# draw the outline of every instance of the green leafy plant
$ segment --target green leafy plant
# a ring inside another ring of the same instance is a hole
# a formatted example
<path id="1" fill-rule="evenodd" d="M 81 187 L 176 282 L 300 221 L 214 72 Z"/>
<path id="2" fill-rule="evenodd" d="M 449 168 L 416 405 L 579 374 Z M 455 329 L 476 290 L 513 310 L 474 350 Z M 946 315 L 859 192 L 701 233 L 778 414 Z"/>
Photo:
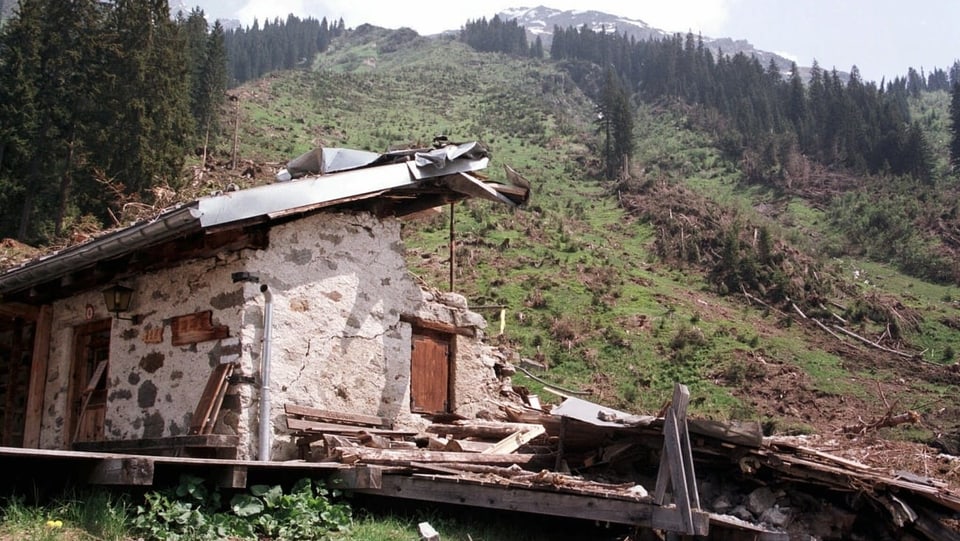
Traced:
<path id="1" fill-rule="evenodd" d="M 229 506 L 235 515 L 248 518 L 255 525 L 258 534 L 279 540 L 324 539 L 329 531 L 343 530 L 351 523 L 351 515 L 349 507 L 345 504 L 331 502 L 328 497 L 337 495 L 336 491 L 330 491 L 323 486 L 308 479 L 301 479 L 292 488 L 289 494 L 284 494 L 280 486 L 254 485 L 250 490 L 250 494 L 235 495 Z"/>
<path id="2" fill-rule="evenodd" d="M 281 486 L 253 485 L 248 493 L 234 495 L 226 509 L 222 504 L 221 495 L 216 489 L 208 489 L 201 478 L 183 475 L 178 486 L 170 490 L 145 494 L 145 504 L 138 507 L 134 523 L 135 529 L 149 539 L 176 541 L 232 538 L 237 539 L 314 540 L 326 539 L 330 532 L 345 530 L 351 523 L 351 510 L 347 504 L 330 502 L 340 494 L 309 479 L 300 479 L 286 495 Z"/>

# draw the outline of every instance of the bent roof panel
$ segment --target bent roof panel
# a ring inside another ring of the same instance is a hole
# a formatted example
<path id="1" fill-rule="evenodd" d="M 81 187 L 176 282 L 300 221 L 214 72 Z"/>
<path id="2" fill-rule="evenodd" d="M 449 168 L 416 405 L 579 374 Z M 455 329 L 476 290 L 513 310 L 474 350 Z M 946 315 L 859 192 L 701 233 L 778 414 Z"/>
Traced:
<path id="1" fill-rule="evenodd" d="M 414 161 L 367 167 L 273 184 L 207 197 L 165 211 L 155 218 L 102 236 L 86 243 L 68 248 L 23 264 L 0 274 L 0 297 L 58 278 L 96 263 L 205 229 L 226 225 L 260 217 L 265 218 L 347 201 L 376 197 L 389 190 L 412 189 L 425 180 L 471 172 L 486 168 L 489 161 L 485 154 L 476 152 L 477 147 L 470 145 L 470 152 L 451 153 L 457 157 L 443 161 L 429 160 L 421 167 Z M 452 193 L 458 190 L 448 186 Z"/>

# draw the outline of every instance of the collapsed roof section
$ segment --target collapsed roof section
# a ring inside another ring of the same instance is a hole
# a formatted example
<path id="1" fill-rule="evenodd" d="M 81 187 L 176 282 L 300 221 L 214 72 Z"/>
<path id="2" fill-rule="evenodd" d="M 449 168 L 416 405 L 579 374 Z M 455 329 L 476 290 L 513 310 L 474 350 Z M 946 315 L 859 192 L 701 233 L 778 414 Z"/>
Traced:
<path id="1" fill-rule="evenodd" d="M 5 271 L 0 276 L 0 300 L 39 304 L 59 295 L 47 287 L 40 293 L 38 286 L 49 285 L 60 294 L 93 287 L 130 273 L 129 264 L 108 264 L 112 261 L 129 260 L 132 254 L 187 237 L 196 236 L 201 239 L 228 231 L 289 219 L 331 207 L 360 208 L 374 212 L 380 216 L 403 216 L 472 197 L 482 198 L 515 207 L 527 202 L 530 192 L 529 183 L 513 170 L 506 166 L 507 183 L 490 182 L 479 173 L 489 165 L 489 150 L 477 142 L 380 154 L 342 149 L 317 149 L 291 162 L 285 172 L 296 172 L 297 180 L 218 194 L 167 209 L 154 218 L 39 258 Z M 223 246 L 209 246 L 214 252 Z"/>

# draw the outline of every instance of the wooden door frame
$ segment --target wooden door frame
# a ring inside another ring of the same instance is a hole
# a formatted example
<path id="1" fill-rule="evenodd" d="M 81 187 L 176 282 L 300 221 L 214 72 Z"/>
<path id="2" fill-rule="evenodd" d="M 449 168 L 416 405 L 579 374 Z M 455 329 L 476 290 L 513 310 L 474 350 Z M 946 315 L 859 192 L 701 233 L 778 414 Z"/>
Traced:
<path id="1" fill-rule="evenodd" d="M 80 374 L 81 359 L 80 353 L 85 345 L 81 343 L 84 337 L 97 332 L 108 331 L 112 329 L 112 319 L 108 318 L 83 324 L 73 327 L 73 333 L 72 348 L 69 359 L 70 363 L 67 398 L 64 418 L 63 433 L 64 448 L 70 448 L 74 440 L 74 436 L 80 417 L 79 413 L 75 415 L 73 408 L 73 403 L 82 393 L 88 382 L 89 374 Z M 108 378 L 109 370 L 109 352 L 108 354 L 107 375 L 104 376 Z"/>
<path id="2" fill-rule="evenodd" d="M 43 418 L 43 412 L 50 346 L 50 340 L 52 328 L 52 305 L 44 305 L 40 308 L 36 322 L 32 358 L 25 419 L 23 448 L 39 448 L 40 436 Z"/>

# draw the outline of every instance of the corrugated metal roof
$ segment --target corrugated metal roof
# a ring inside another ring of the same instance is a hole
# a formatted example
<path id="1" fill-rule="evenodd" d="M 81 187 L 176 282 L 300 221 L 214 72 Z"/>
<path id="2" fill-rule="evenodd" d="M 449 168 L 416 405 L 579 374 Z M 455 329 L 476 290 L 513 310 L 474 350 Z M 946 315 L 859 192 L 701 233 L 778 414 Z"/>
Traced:
<path id="1" fill-rule="evenodd" d="M 362 151 L 356 154 L 338 152 L 338 172 L 316 175 L 289 182 L 282 182 L 203 198 L 165 211 L 153 219 L 102 236 L 94 240 L 53 253 L 0 273 L 0 297 L 55 279 L 105 260 L 207 229 L 239 223 L 258 218 L 270 219 L 312 209 L 382 196 L 392 191 L 399 191 L 409 196 L 417 194 L 416 189 L 428 181 L 433 192 L 439 189 L 452 193 L 487 199 L 513 205 L 526 201 L 529 186 L 511 187 L 511 192 L 521 191 L 521 197 L 506 197 L 469 173 L 486 168 L 489 162 L 487 150 L 478 143 L 448 145 L 442 148 L 384 154 L 382 160 Z"/>

